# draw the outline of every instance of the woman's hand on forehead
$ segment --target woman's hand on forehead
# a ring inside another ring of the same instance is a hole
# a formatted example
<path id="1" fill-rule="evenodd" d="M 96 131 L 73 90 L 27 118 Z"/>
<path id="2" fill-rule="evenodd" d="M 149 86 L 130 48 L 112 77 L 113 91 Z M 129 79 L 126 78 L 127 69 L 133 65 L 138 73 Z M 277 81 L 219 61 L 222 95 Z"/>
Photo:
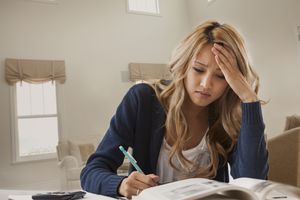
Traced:
<path id="1" fill-rule="evenodd" d="M 238 67 L 237 60 L 235 54 L 229 49 L 216 43 L 215 43 L 212 48 L 211 50 L 215 56 L 216 63 L 217 63 L 224 75 L 227 82 L 234 92 L 238 95 L 242 102 L 251 102 L 256 101 L 258 100 L 257 96 L 255 92 L 240 71 Z"/>

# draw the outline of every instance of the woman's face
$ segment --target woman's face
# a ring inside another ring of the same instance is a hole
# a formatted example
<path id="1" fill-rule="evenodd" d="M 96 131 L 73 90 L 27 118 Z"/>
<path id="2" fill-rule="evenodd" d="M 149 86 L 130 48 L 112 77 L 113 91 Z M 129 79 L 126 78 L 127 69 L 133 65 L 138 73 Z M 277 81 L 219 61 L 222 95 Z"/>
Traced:
<path id="1" fill-rule="evenodd" d="M 211 51 L 213 45 L 207 44 L 209 45 L 205 45 L 198 55 L 190 62 L 188 68 L 187 75 L 184 80 L 184 85 L 190 99 L 195 105 L 203 107 L 207 106 L 222 96 L 228 85 L 222 72 L 215 60 L 214 54 Z"/>

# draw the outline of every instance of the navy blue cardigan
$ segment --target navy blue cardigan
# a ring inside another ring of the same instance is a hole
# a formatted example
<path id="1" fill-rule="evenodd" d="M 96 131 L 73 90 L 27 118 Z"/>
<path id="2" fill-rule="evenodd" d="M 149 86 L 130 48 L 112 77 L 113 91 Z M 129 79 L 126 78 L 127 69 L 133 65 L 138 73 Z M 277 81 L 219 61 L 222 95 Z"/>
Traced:
<path id="1" fill-rule="evenodd" d="M 121 182 L 125 177 L 116 175 L 117 168 L 123 163 L 124 156 L 119 149 L 119 145 L 123 145 L 125 149 L 132 147 L 134 157 L 145 174 L 156 173 L 156 169 L 158 157 L 164 134 L 165 113 L 153 89 L 148 84 L 139 84 L 132 87 L 125 96 L 117 109 L 116 114 L 112 117 L 109 128 L 97 149 L 95 153 L 91 155 L 87 162 L 86 166 L 81 173 L 81 185 L 83 189 L 89 192 L 110 196 L 118 196 L 118 188 Z M 267 159 L 268 155 L 264 137 L 264 125 L 259 101 L 252 103 L 242 103 L 242 124 L 239 136 L 238 141 L 230 157 L 229 163 L 231 167 L 231 174 L 233 178 L 244 177 L 248 177 L 264 179 L 267 177 L 268 168 Z M 227 165 L 219 165 L 217 175 L 214 179 L 219 181 L 228 182 L 229 178 Z M 133 171 L 131 166 L 129 174 Z"/>

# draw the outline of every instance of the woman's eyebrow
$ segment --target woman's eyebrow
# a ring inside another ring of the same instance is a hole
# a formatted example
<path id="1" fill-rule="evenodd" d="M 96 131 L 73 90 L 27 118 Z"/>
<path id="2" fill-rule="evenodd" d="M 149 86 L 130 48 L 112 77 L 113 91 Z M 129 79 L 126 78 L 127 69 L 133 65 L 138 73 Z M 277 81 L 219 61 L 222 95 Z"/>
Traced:
<path id="1" fill-rule="evenodd" d="M 196 63 L 203 66 L 208 67 L 208 65 L 202 63 L 198 60 L 195 60 L 195 64 Z M 219 67 L 215 70 L 221 71 L 221 69 Z"/>
<path id="2" fill-rule="evenodd" d="M 195 63 L 202 65 L 207 67 L 207 65 L 200 62 L 201 61 L 195 60 Z"/>

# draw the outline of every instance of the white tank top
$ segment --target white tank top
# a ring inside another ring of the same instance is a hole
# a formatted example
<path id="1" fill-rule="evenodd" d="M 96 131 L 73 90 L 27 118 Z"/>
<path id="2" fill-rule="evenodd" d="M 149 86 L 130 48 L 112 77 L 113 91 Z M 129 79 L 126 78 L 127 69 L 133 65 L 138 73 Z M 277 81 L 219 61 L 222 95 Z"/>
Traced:
<path id="1" fill-rule="evenodd" d="M 173 163 L 179 170 L 174 169 L 170 164 L 169 162 L 169 158 L 168 158 L 171 148 L 166 141 L 164 137 L 160 151 L 157 164 L 157 169 L 156 173 L 160 178 L 160 183 L 165 183 L 183 179 L 184 178 L 189 177 L 193 177 L 196 175 L 195 172 L 197 170 L 201 167 L 205 167 L 209 165 L 210 161 L 210 157 L 205 138 L 208 131 L 208 128 L 205 134 L 199 144 L 195 147 L 191 149 L 186 150 L 182 152 L 185 157 L 190 161 L 197 164 L 195 165 L 196 167 L 190 166 L 189 168 L 185 168 L 176 155 L 173 156 L 172 161 Z"/>

